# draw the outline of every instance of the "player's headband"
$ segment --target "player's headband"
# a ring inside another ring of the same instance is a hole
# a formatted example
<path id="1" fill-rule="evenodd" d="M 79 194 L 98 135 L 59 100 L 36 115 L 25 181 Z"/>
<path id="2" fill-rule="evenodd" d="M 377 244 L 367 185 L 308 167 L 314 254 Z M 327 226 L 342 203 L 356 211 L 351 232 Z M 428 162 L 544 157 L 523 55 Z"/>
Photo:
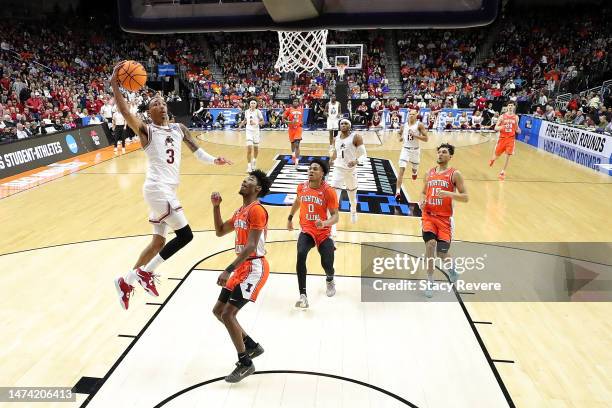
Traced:
<path id="1" fill-rule="evenodd" d="M 344 122 L 348 124 L 350 126 L 352 125 L 350 121 L 347 119 L 344 119 L 340 120 L 339 124 L 342 124 Z"/>

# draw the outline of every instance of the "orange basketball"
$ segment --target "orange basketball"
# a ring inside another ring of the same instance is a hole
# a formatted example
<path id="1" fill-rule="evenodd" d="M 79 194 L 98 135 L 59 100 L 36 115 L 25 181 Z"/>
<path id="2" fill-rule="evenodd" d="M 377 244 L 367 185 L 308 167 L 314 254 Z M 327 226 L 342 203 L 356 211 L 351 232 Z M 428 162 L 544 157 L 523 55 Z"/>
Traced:
<path id="1" fill-rule="evenodd" d="M 120 84 L 124 89 L 131 91 L 137 91 L 141 89 L 145 86 L 147 78 L 147 73 L 143 66 L 139 63 L 135 61 L 130 60 L 123 63 L 118 72 L 117 77 Z"/>

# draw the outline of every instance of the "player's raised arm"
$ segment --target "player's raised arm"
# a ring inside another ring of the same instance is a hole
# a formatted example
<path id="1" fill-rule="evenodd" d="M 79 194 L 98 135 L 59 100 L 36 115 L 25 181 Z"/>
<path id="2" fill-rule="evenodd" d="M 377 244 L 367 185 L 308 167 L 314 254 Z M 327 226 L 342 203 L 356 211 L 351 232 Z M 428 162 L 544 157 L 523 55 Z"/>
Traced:
<path id="1" fill-rule="evenodd" d="M 231 219 L 224 222 L 222 219 L 220 211 L 220 204 L 222 200 L 220 193 L 214 191 L 211 195 L 211 200 L 213 207 L 214 224 L 215 226 L 216 236 L 220 237 L 225 235 L 233 231 L 234 229 Z"/>
<path id="2" fill-rule="evenodd" d="M 215 157 L 209 154 L 200 147 L 199 147 L 197 143 L 186 126 L 180 123 L 179 125 L 183 134 L 183 140 L 184 142 L 194 154 L 198 160 L 204 162 L 202 163 L 220 165 L 229 164 L 229 165 L 233 164 L 231 161 L 223 157 Z"/>
<path id="3" fill-rule="evenodd" d="M 122 61 L 114 67 L 110 82 L 116 104 L 119 111 L 125 119 L 128 125 L 140 139 L 142 146 L 147 146 L 149 141 L 148 136 L 147 125 L 139 118 L 135 115 L 131 113 L 127 102 L 123 96 L 119 88 L 118 73 L 119 70 L 125 61 Z"/>

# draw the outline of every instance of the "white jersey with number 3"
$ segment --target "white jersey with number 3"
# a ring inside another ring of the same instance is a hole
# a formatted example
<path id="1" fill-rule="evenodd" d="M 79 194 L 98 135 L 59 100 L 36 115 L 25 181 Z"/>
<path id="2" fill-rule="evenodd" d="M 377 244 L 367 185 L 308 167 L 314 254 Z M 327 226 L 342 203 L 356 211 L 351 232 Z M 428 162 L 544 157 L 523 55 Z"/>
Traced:
<path id="1" fill-rule="evenodd" d="M 159 126 L 152 124 L 148 124 L 148 133 L 149 143 L 143 148 L 148 160 L 145 184 L 164 184 L 174 186 L 179 185 L 179 177 L 181 157 L 181 150 L 183 139 L 183 132 L 178 124 L 173 123 L 168 126 Z"/>

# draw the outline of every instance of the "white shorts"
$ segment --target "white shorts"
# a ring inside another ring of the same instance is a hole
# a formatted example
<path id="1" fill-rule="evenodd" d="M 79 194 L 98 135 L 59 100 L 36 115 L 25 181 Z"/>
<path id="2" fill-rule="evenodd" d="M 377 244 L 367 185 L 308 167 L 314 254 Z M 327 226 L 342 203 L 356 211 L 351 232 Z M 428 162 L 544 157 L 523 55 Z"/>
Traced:
<path id="1" fill-rule="evenodd" d="M 175 231 L 184 227 L 188 224 L 180 203 L 176 196 L 176 189 L 164 184 L 150 183 L 146 183 L 143 187 L 143 193 L 145 201 L 150 208 L 149 221 L 153 226 L 153 231 L 155 235 L 159 235 L 165 237 L 169 228 Z"/>
<path id="2" fill-rule="evenodd" d="M 333 173 L 331 179 L 330 185 L 334 188 L 341 189 L 345 188 L 348 190 L 356 190 L 358 185 L 357 175 L 356 172 L 356 168 L 351 169 L 347 169 L 338 167 L 333 167 Z"/>
<path id="3" fill-rule="evenodd" d="M 338 130 L 339 128 L 339 123 L 340 119 L 338 118 L 334 119 L 332 118 L 328 118 L 327 121 L 327 130 Z"/>
<path id="4" fill-rule="evenodd" d="M 407 167 L 408 162 L 409 162 L 418 166 L 420 162 L 420 158 L 421 154 L 420 148 L 408 148 L 402 147 L 402 149 L 399 160 L 399 168 L 403 168 Z"/>
<path id="5" fill-rule="evenodd" d="M 246 144 L 247 146 L 258 145 L 260 142 L 260 133 L 259 129 L 254 130 L 246 129 Z"/>

